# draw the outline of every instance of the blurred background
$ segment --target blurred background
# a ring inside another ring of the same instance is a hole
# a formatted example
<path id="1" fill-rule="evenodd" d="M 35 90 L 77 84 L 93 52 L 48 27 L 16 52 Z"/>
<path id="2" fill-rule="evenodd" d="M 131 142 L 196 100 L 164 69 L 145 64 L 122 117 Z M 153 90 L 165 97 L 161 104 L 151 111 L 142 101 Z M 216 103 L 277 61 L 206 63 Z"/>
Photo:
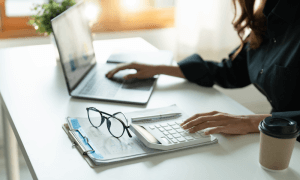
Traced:
<path id="1" fill-rule="evenodd" d="M 200 54 L 204 59 L 219 62 L 224 58 L 228 58 L 229 53 L 241 43 L 231 23 L 234 16 L 234 8 L 231 0 L 142 0 L 84 0 L 89 4 L 89 8 L 87 16 L 90 18 L 94 40 L 115 39 L 121 38 L 140 37 L 161 50 L 169 50 L 173 51 L 175 59 L 177 62 L 194 53 Z M 33 4 L 39 4 L 48 3 L 48 0 L 0 0 L 0 48 L 47 44 L 51 44 L 51 36 L 47 36 L 36 33 L 35 28 L 28 24 L 30 16 L 37 14 L 32 10 Z M 261 114 L 270 113 L 271 108 L 266 98 L 257 91 L 252 85 L 239 89 L 224 89 L 215 85 L 214 87 L 238 102 L 256 114 Z M 20 178 L 26 180 L 32 180 L 31 176 L 21 152 L 19 150 L 20 172 Z M 5 164 L 3 148 L 3 136 L 0 132 L 0 179 L 6 179 Z M 0 127 L 2 131 L 2 122 L 0 122 Z M 62 2 L 62 0 L 57 0 L 57 2 Z"/>

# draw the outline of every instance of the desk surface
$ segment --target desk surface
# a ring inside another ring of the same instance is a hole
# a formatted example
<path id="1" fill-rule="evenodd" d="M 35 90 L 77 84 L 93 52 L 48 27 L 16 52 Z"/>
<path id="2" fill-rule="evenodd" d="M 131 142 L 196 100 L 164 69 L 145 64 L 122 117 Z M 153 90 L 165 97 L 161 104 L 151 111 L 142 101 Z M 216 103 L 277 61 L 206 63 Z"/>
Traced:
<path id="1" fill-rule="evenodd" d="M 73 148 L 71 143 L 61 126 L 65 121 L 65 116 L 86 117 L 85 107 L 94 106 L 104 111 L 112 113 L 118 111 L 128 112 L 140 109 L 161 107 L 176 104 L 190 115 L 197 113 L 215 110 L 235 114 L 254 114 L 236 102 L 213 88 L 200 87 L 183 79 L 162 75 L 159 78 L 154 91 L 147 105 L 138 105 L 90 100 L 83 100 L 71 98 L 68 94 L 60 66 L 56 66 L 52 45 L 42 45 L 4 49 L 0 50 L 0 90 L 7 109 L 11 118 L 10 123 L 31 173 L 34 179 L 48 180 L 59 179 L 126 179 L 130 180 L 171 179 L 175 180 L 190 179 L 208 179 L 212 180 L 223 179 L 237 180 L 274 179 L 300 179 L 299 161 L 300 157 L 300 144 L 296 143 L 289 168 L 285 172 L 279 173 L 267 172 L 260 167 L 258 162 L 259 150 L 259 134 L 251 134 L 239 136 L 233 136 L 215 135 L 219 140 L 218 144 L 201 147 L 118 163 L 95 168 L 91 168 L 79 154 L 77 150 Z M 105 62 L 111 52 L 118 50 L 157 51 L 155 47 L 140 38 L 132 38 L 130 39 L 108 40 L 95 42 L 96 55 L 100 62 Z"/>

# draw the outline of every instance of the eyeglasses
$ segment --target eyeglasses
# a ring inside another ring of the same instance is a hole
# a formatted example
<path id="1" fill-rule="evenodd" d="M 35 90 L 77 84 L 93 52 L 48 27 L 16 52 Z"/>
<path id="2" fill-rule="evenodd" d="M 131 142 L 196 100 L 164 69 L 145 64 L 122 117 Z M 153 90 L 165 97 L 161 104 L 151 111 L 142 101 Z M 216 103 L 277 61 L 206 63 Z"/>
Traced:
<path id="1" fill-rule="evenodd" d="M 119 138 L 123 135 L 125 130 L 126 130 L 129 137 L 132 137 L 128 129 L 129 128 L 128 123 L 128 121 L 124 114 L 121 112 L 117 112 L 113 114 L 112 115 L 102 111 L 100 111 L 97 109 L 93 107 L 90 107 L 86 108 L 88 116 L 88 118 L 92 126 L 96 128 L 100 127 L 104 122 L 106 120 L 108 130 L 113 137 Z"/>

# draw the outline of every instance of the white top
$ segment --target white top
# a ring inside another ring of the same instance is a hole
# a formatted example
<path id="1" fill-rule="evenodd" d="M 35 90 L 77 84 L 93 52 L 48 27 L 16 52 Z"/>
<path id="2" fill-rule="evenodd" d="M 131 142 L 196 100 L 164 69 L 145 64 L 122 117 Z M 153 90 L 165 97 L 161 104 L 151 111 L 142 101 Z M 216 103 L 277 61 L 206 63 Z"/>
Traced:
<path id="1" fill-rule="evenodd" d="M 254 114 L 236 102 L 213 88 L 200 87 L 183 79 L 162 75 L 159 78 L 153 93 L 147 105 L 138 105 L 71 98 L 68 94 L 61 67 L 55 65 L 54 53 L 51 45 L 42 45 L 4 49 L 0 50 L 0 90 L 6 106 L 12 119 L 11 124 L 25 159 L 34 179 L 48 180 L 59 179 L 119 179 L 133 180 L 168 179 L 176 180 L 189 179 L 209 179 L 213 180 L 224 179 L 232 180 L 279 179 L 300 179 L 299 161 L 300 157 L 300 144 L 296 142 L 289 169 L 281 173 L 274 173 L 263 170 L 259 165 L 258 159 L 259 155 L 259 134 L 253 134 L 233 136 L 216 135 L 220 143 L 161 155 L 127 161 L 95 168 L 91 168 L 72 145 L 62 127 L 66 117 L 86 117 L 86 107 L 93 106 L 102 111 L 113 113 L 119 111 L 128 112 L 146 108 L 162 107 L 175 104 L 191 116 L 192 114 L 215 110 L 235 114 Z M 130 39 L 105 40 L 94 43 L 99 62 L 105 62 L 111 52 L 118 50 L 149 51 L 156 51 L 156 48 L 140 38 L 132 38 Z"/>

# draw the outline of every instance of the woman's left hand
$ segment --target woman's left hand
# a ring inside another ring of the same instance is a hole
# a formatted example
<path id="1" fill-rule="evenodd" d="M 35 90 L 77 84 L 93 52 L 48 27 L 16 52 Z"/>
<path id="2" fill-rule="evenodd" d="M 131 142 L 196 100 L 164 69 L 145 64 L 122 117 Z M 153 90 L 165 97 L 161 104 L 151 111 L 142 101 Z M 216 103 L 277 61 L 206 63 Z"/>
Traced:
<path id="1" fill-rule="evenodd" d="M 189 132 L 192 133 L 208 128 L 211 128 L 216 127 L 213 129 L 211 129 L 205 132 L 205 134 L 215 134 L 219 133 L 230 134 L 241 134 L 243 135 L 249 133 L 259 132 L 258 126 L 260 121 L 261 121 L 267 117 L 272 116 L 271 114 L 239 115 L 233 115 L 216 111 L 211 111 L 213 112 L 195 114 L 195 115 L 189 118 L 180 125 L 185 129 L 189 129 Z"/>

